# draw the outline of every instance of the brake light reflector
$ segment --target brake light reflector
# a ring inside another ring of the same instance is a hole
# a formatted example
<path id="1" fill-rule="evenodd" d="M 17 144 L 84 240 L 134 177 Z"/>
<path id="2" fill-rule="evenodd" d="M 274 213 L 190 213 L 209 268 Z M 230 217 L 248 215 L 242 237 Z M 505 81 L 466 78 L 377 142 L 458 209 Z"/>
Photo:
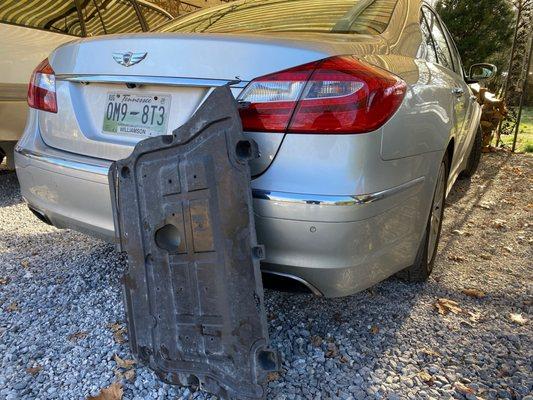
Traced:
<path id="1" fill-rule="evenodd" d="M 28 90 L 28 105 L 33 108 L 50 112 L 57 113 L 57 105 L 55 79 L 55 73 L 46 58 L 35 69 L 32 74 Z"/>
<path id="2" fill-rule="evenodd" d="M 245 88 L 239 97 L 239 101 L 244 104 L 240 111 L 244 131 L 304 133 L 322 134 L 326 133 L 349 134 L 371 132 L 383 125 L 395 112 L 403 100 L 406 90 L 406 83 L 391 73 L 350 56 L 337 56 L 255 79 Z"/>

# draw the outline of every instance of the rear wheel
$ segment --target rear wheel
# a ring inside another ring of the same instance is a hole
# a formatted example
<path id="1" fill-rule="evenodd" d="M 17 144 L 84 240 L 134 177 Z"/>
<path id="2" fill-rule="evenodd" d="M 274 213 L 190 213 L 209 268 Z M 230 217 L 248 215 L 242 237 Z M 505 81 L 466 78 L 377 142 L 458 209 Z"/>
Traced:
<path id="1" fill-rule="evenodd" d="M 401 278 L 411 282 L 422 282 L 428 279 L 433 269 L 440 237 L 444 212 L 445 197 L 449 167 L 448 164 L 448 155 L 446 154 L 440 165 L 430 213 L 426 227 L 415 261 L 413 265 L 405 269 L 398 274 Z"/>
<path id="2" fill-rule="evenodd" d="M 465 178 L 469 178 L 473 176 L 477 170 L 481 158 L 482 150 L 483 133 L 482 132 L 481 126 L 479 126 L 475 136 L 474 141 L 467 163 L 466 169 L 460 173 L 460 178 L 464 179 Z"/>
<path id="3" fill-rule="evenodd" d="M 0 163 L 1 165 L 4 159 L 5 155 L 2 148 L 0 148 Z"/>

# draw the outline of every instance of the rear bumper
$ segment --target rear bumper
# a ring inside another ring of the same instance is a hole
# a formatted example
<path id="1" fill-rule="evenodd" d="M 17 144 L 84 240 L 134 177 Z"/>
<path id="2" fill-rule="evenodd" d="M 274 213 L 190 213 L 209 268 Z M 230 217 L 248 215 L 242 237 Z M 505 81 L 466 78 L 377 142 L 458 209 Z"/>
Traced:
<path id="1" fill-rule="evenodd" d="M 268 272 L 286 275 L 304 281 L 314 292 L 330 297 L 346 295 L 365 289 L 412 263 L 420 238 L 422 229 L 419 222 L 427 201 L 428 180 L 422 176 L 385 190 L 363 195 L 343 196 L 305 195 L 254 189 L 254 210 L 259 243 L 265 244 L 268 254 L 262 269 Z M 43 214 L 58 228 L 70 228 L 111 241 L 115 238 L 110 195 L 107 179 L 109 162 L 88 158 L 82 162 L 75 156 L 52 149 L 49 153 L 17 146 L 15 155 L 17 170 L 23 196 L 31 207 Z"/>

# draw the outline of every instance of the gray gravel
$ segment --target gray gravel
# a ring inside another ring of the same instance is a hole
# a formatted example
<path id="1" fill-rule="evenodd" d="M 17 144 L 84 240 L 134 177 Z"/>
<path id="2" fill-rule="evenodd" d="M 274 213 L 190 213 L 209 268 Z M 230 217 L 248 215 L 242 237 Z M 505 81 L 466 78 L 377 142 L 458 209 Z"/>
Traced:
<path id="1" fill-rule="evenodd" d="M 320 299 L 307 294 L 266 290 L 266 297 L 272 342 L 282 353 L 284 370 L 268 384 L 268 399 L 426 399 L 532 399 L 532 318 L 533 157 L 498 154 L 485 156 L 480 172 L 471 181 L 458 184 L 449 198 L 439 257 L 434 274 L 427 284 L 409 285 L 392 278 L 362 293 L 342 299 Z M 117 365 L 113 357 L 132 358 L 126 343 L 117 343 L 113 333 L 125 322 L 120 293 L 120 278 L 126 262 L 110 245 L 72 231 L 61 231 L 38 222 L 22 203 L 15 175 L 0 168 L 0 399 L 38 398 L 83 399 L 114 382 Z M 125 399 L 155 398 L 212 399 L 209 395 L 163 384 L 148 369 L 137 366 L 133 380 L 123 380 Z M 462 311 L 457 314 L 440 315 L 433 304 L 440 298 L 455 300 Z M 469 297 L 461 291 L 466 288 L 482 289 L 487 295 L 482 298 Z M 511 314 L 519 314 L 525 321 L 512 322 Z"/>

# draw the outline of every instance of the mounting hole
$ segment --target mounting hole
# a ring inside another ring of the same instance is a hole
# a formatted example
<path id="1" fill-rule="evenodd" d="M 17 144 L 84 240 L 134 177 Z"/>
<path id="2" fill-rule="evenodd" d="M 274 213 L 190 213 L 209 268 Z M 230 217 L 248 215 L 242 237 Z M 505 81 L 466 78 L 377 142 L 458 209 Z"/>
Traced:
<path id="1" fill-rule="evenodd" d="M 236 155 L 240 160 L 245 161 L 252 159 L 253 157 L 252 145 L 250 141 L 246 140 L 240 140 L 236 145 Z"/>
<path id="2" fill-rule="evenodd" d="M 157 246 L 170 252 L 173 252 L 177 250 L 181 242 L 181 236 L 179 231 L 175 226 L 171 224 L 167 224 L 161 228 L 156 231 L 155 236 L 155 241 Z"/>
<path id="3" fill-rule="evenodd" d="M 277 358 L 274 352 L 270 351 L 263 350 L 258 353 L 258 363 L 261 368 L 266 371 L 274 371 L 277 369 L 276 366 L 277 365 L 276 360 Z"/>
<path id="4" fill-rule="evenodd" d="M 164 144 L 171 144 L 173 141 L 173 136 L 171 135 L 165 135 L 161 136 L 161 137 Z"/>
<path id="5" fill-rule="evenodd" d="M 129 167 L 125 166 L 121 168 L 121 174 L 122 178 L 126 179 L 129 178 L 130 174 L 130 170 Z"/>

